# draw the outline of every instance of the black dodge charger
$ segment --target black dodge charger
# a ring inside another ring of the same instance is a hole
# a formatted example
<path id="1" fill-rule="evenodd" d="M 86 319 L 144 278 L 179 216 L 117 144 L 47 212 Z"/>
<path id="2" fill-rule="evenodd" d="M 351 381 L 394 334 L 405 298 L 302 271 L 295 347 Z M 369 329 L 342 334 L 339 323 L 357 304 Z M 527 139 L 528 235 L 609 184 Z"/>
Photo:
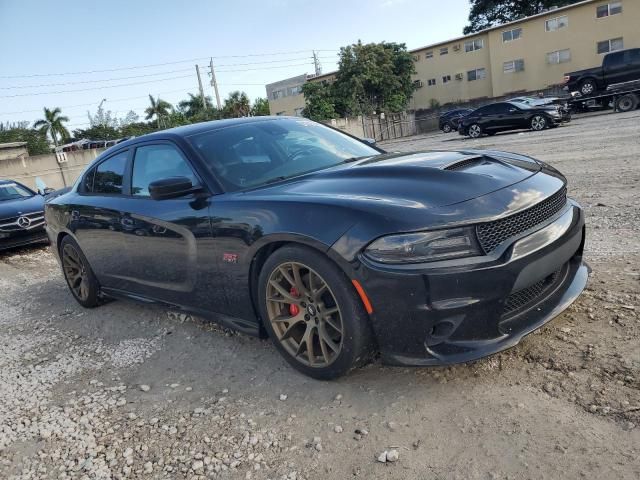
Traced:
<path id="1" fill-rule="evenodd" d="M 434 365 L 468 361 L 508 348 L 567 308 L 586 286 L 588 272 L 582 259 L 585 231 L 583 210 L 567 196 L 566 179 L 548 164 L 520 155 L 494 151 L 387 153 L 355 138 L 304 118 L 260 117 L 195 124 L 139 137 L 108 149 L 87 168 L 70 191 L 46 203 L 47 230 L 72 295 L 85 307 L 95 307 L 109 296 L 158 303 L 214 319 L 227 326 L 254 335 L 268 335 L 290 365 L 311 376 L 327 380 L 342 375 L 379 352 L 386 363 L 408 365 Z"/>
<path id="2" fill-rule="evenodd" d="M 36 243 L 46 242 L 48 240 L 44 225 L 44 197 L 22 184 L 12 180 L 0 180 L 0 250 Z"/>
<path id="3" fill-rule="evenodd" d="M 472 138 L 478 138 L 484 134 L 493 135 L 499 132 L 522 129 L 528 129 L 539 131 L 559 125 L 570 120 L 570 112 L 559 105 L 528 105 L 524 103 L 512 102 L 499 102 L 486 105 L 477 109 L 460 119 L 458 126 L 458 132 L 462 135 L 466 135 Z"/>

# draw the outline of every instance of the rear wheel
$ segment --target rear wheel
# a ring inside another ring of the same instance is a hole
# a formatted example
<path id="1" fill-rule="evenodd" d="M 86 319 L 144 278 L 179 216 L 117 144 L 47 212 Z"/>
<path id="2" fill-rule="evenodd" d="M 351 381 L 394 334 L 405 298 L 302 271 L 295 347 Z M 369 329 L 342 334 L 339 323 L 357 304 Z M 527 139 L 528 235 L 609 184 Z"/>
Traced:
<path id="1" fill-rule="evenodd" d="M 616 110 L 620 112 L 626 112 L 635 110 L 638 106 L 639 100 L 638 96 L 632 93 L 631 94 L 627 94 L 620 97 L 616 100 Z"/>
<path id="2" fill-rule="evenodd" d="M 298 370 L 314 378 L 326 380 L 337 378 L 363 363 L 371 356 L 374 343 L 368 317 L 358 296 L 345 275 L 336 266 L 320 253 L 305 247 L 297 246 L 287 246 L 278 250 L 265 262 L 259 278 L 259 295 L 260 311 L 264 326 L 276 347 L 289 363 Z"/>
<path id="3" fill-rule="evenodd" d="M 62 241 L 60 247 L 60 254 L 63 272 L 68 286 L 72 294 L 78 303 L 87 308 L 92 308 L 98 306 L 100 302 L 99 294 L 100 290 L 99 284 L 86 258 L 78 245 L 71 237 L 67 236 Z"/>
<path id="4" fill-rule="evenodd" d="M 595 80 L 591 79 L 585 79 L 580 85 L 580 91 L 582 95 L 590 95 L 594 93 L 597 89 L 597 86 Z"/>
<path id="5" fill-rule="evenodd" d="M 482 129 L 479 124 L 475 123 L 468 127 L 468 133 L 469 137 L 474 138 L 478 138 L 483 134 Z"/>
<path id="6" fill-rule="evenodd" d="M 547 126 L 547 121 L 545 117 L 541 115 L 535 115 L 531 120 L 531 129 L 535 131 L 539 131 L 544 130 Z"/>
<path id="7" fill-rule="evenodd" d="M 449 123 L 445 123 L 442 128 L 443 132 L 445 133 L 449 133 L 453 130 L 452 129 Z"/>

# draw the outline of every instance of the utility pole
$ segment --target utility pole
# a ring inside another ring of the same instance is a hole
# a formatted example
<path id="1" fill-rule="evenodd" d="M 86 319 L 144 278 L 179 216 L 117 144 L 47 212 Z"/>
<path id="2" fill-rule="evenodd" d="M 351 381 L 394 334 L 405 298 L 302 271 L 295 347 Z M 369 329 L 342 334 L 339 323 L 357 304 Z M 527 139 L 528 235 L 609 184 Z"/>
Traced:
<path id="1" fill-rule="evenodd" d="M 317 55 L 315 51 L 313 51 L 313 60 L 315 72 L 316 77 L 317 76 L 321 75 L 322 71 L 321 65 Z"/>
<path id="2" fill-rule="evenodd" d="M 201 96 L 203 109 L 206 110 L 206 104 L 203 87 L 200 74 L 199 65 L 195 65 L 196 70 L 199 87 L 200 95 Z"/>
<path id="3" fill-rule="evenodd" d="M 216 79 L 214 67 L 213 63 L 213 59 L 211 57 L 210 61 L 210 65 L 209 63 L 210 70 L 209 74 L 211 77 L 211 86 L 213 86 L 214 91 L 216 99 L 217 105 L 218 110 L 221 110 L 221 105 L 219 93 Z"/>

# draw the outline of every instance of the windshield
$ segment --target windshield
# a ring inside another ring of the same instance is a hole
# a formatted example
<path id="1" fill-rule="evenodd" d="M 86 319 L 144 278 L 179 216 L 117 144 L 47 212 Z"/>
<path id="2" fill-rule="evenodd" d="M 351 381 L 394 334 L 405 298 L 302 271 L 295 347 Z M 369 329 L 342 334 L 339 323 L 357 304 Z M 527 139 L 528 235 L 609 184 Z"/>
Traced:
<path id="1" fill-rule="evenodd" d="M 9 183 L 7 184 L 0 184 L 0 201 L 17 199 L 22 198 L 28 198 L 33 196 L 33 193 L 24 187 L 18 184 L 14 183 Z"/>
<path id="2" fill-rule="evenodd" d="M 306 119 L 288 119 L 258 121 L 236 125 L 191 136 L 189 140 L 201 153 L 209 167 L 227 191 L 234 191 L 258 186 L 311 172 L 328 168 L 358 158 L 379 155 L 379 151 L 355 139 L 322 125 Z"/>

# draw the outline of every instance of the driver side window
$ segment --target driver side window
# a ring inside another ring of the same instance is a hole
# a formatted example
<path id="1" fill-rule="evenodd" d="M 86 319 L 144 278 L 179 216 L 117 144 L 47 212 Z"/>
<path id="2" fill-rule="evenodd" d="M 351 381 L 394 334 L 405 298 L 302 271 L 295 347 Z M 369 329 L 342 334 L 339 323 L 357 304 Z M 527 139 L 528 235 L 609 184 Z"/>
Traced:
<path id="1" fill-rule="evenodd" d="M 184 177 L 189 178 L 194 186 L 200 185 L 200 183 L 194 173 L 190 166 L 179 150 L 175 146 L 167 144 L 158 144 L 138 147 L 136 151 L 133 164 L 132 185 L 131 193 L 136 196 L 149 196 L 149 184 L 155 181 L 173 177 Z"/>

